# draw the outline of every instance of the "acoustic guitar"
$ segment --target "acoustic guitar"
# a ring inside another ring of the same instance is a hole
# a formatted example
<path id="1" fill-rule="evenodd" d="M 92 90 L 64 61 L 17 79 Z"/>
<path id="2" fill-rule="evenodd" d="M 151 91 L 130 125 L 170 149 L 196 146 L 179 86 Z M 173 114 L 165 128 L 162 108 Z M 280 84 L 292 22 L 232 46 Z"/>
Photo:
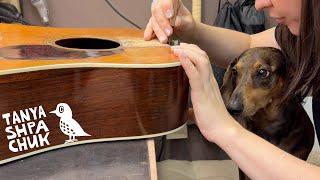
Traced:
<path id="1" fill-rule="evenodd" d="M 157 40 L 145 42 L 142 38 L 144 33 L 140 30 L 126 29 L 83 29 L 61 28 L 37 27 L 18 25 L 0 24 L 0 141 L 0 164 L 50 150 L 80 144 L 105 141 L 136 139 L 160 136 L 179 130 L 186 122 L 188 93 L 189 89 L 188 80 L 177 58 L 172 53 L 168 45 L 160 44 Z"/>

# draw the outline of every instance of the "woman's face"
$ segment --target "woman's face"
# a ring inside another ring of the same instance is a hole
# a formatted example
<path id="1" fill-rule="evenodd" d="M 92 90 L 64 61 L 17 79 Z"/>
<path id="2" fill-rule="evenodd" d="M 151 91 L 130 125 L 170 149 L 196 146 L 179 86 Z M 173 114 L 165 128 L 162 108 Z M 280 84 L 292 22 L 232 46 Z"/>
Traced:
<path id="1" fill-rule="evenodd" d="M 266 9 L 271 17 L 274 18 L 279 23 L 287 25 L 291 32 L 291 33 L 295 35 L 299 35 L 300 27 L 301 8 L 302 4 L 302 0 L 256 0 L 255 2 L 255 6 L 257 10 L 259 10 Z"/>

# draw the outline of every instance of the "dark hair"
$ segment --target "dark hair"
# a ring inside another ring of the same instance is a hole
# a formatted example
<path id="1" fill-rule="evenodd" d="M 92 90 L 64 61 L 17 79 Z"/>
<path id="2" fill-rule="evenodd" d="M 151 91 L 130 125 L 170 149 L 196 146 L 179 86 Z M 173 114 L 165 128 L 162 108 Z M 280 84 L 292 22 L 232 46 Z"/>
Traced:
<path id="1" fill-rule="evenodd" d="M 287 102 L 293 98 L 297 101 L 301 102 L 311 91 L 312 89 L 312 95 L 315 97 L 319 97 L 320 91 L 320 0 L 302 0 L 300 34 L 301 35 L 297 36 L 292 35 L 287 27 L 283 25 L 279 26 L 276 30 L 276 38 L 286 57 L 289 59 L 287 63 L 288 76 L 290 76 L 290 81 L 283 96 L 283 101 Z"/>

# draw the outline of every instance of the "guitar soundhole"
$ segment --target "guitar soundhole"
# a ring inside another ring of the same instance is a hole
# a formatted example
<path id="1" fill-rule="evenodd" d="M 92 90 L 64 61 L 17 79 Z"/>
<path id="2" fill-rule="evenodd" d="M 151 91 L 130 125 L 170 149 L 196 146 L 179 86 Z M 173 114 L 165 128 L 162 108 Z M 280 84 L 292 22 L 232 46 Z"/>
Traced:
<path id="1" fill-rule="evenodd" d="M 68 48 L 79 49 L 86 49 L 95 50 L 93 49 L 99 50 L 112 49 L 120 47 L 120 44 L 117 42 L 110 40 L 101 39 L 97 38 L 67 38 L 69 39 L 64 39 L 58 40 L 54 43 L 62 47 Z"/>

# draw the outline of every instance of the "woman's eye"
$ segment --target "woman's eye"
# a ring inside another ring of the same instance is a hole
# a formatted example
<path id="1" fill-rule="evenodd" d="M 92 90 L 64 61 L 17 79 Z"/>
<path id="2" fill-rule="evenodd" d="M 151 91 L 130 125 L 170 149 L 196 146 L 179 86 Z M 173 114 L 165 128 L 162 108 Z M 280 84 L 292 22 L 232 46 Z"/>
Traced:
<path id="1" fill-rule="evenodd" d="M 264 69 L 260 69 L 258 72 L 258 75 L 263 78 L 266 78 L 270 76 L 270 72 L 268 70 Z"/>

